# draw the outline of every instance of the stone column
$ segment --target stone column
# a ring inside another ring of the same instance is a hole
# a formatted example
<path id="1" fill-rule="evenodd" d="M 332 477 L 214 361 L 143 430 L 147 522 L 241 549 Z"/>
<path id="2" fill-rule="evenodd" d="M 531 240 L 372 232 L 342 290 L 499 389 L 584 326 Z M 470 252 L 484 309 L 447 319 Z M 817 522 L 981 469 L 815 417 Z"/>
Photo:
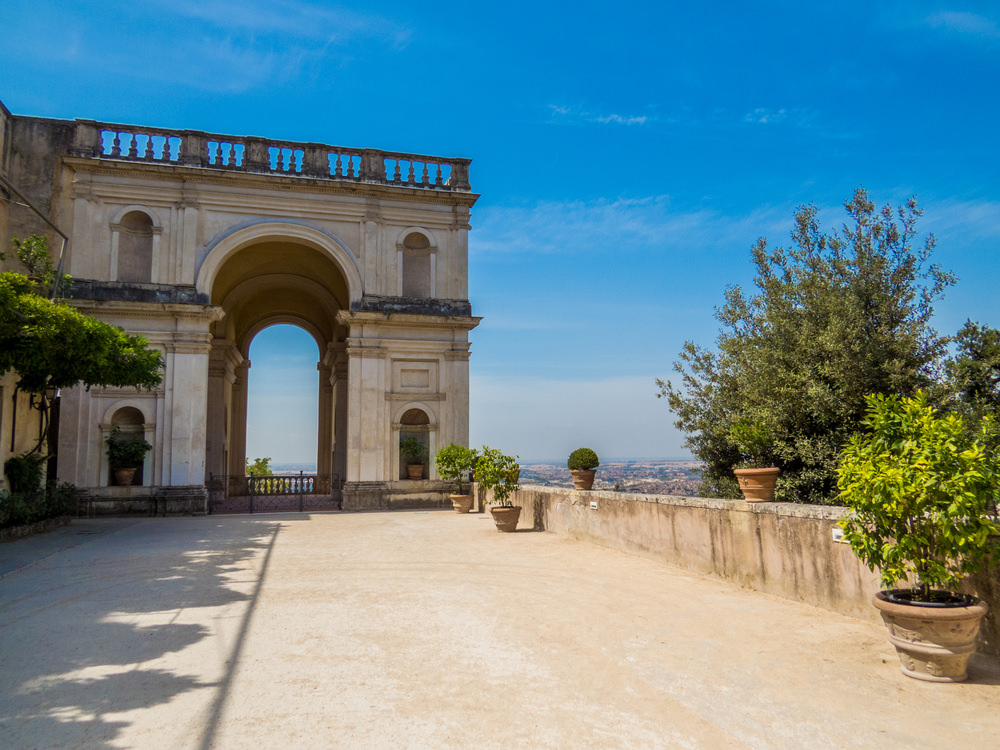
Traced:
<path id="1" fill-rule="evenodd" d="M 206 469 L 208 476 L 224 477 L 228 472 L 226 457 L 228 445 L 227 441 L 230 431 L 226 419 L 226 405 L 231 402 L 237 367 L 242 363 L 243 359 L 233 341 L 222 339 L 215 339 L 212 343 L 209 366 L 209 380 L 208 391 Z"/>
<path id="2" fill-rule="evenodd" d="M 317 474 L 321 476 L 333 474 L 333 458 L 332 454 L 333 438 L 333 386 L 331 382 L 332 369 L 329 365 L 324 363 L 325 359 L 316 365 L 319 372 L 319 388 L 317 413 L 318 423 L 317 458 Z"/>
<path id="3" fill-rule="evenodd" d="M 229 454 L 229 465 L 227 473 L 231 476 L 243 476 L 245 472 L 246 458 L 246 444 L 248 393 L 248 374 L 251 363 L 249 359 L 244 359 L 239 365 L 234 368 L 234 379 L 232 384 L 231 423 Z"/>

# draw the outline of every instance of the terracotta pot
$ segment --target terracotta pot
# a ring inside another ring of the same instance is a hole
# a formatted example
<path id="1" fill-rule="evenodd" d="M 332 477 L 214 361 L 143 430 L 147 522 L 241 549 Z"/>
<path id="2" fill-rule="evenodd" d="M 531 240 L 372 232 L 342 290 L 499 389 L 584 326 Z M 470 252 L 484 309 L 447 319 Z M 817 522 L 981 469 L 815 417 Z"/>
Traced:
<path id="1" fill-rule="evenodd" d="M 423 470 L 424 468 L 422 464 L 409 464 L 407 468 L 408 479 L 413 480 L 421 480 L 423 477 Z"/>
<path id="2" fill-rule="evenodd" d="M 769 502 L 774 500 L 775 488 L 780 469 L 775 467 L 765 468 L 734 469 L 734 473 L 737 478 L 740 488 L 747 502 Z"/>
<path id="3" fill-rule="evenodd" d="M 957 606 L 926 606 L 897 603 L 889 600 L 889 595 L 896 592 L 879 591 L 873 598 L 873 604 L 879 611 L 889 631 L 889 639 L 897 651 L 904 674 L 917 679 L 939 682 L 958 682 L 966 679 L 968 661 L 976 650 L 981 621 L 988 610 L 986 603 L 969 597 L 969 604 Z"/>
<path id="4" fill-rule="evenodd" d="M 454 510 L 458 513 L 464 514 L 470 512 L 473 502 L 473 495 L 462 495 L 452 494 L 450 497 Z"/>
<path id="5" fill-rule="evenodd" d="M 490 510 L 496 525 L 498 531 L 503 532 L 515 532 L 521 511 L 521 506 L 491 506 Z"/>
<path id="6" fill-rule="evenodd" d="M 137 469 L 133 467 L 131 468 L 120 468 L 114 469 L 115 480 L 117 485 L 122 486 L 128 486 L 133 484 Z"/>
<path id="7" fill-rule="evenodd" d="M 581 469 L 579 470 L 569 470 L 572 476 L 575 489 L 580 490 L 589 490 L 592 488 L 596 474 L 596 469 Z"/>

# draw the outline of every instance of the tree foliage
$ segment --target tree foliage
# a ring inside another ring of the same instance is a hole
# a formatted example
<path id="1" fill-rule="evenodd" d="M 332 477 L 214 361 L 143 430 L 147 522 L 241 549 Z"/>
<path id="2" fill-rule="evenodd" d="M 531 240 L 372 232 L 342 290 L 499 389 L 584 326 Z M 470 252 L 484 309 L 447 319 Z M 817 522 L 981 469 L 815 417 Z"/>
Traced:
<path id="1" fill-rule="evenodd" d="M 713 350 L 688 341 L 674 366 L 681 383 L 656 381 L 677 419 L 675 425 L 688 434 L 686 444 L 704 464 L 702 494 L 737 498 L 739 489 L 730 472 L 743 456 L 731 433 L 733 426 L 748 421 L 766 428 L 772 439 L 771 451 L 776 465 L 783 469 L 776 498 L 804 502 L 834 502 L 836 495 L 836 473 L 840 448 L 859 427 L 865 412 L 865 397 L 872 393 L 910 394 L 931 382 L 934 364 L 946 346 L 930 325 L 934 302 L 955 279 L 928 261 L 934 247 L 933 235 L 917 245 L 916 223 L 922 213 L 913 198 L 895 210 L 890 205 L 878 210 L 861 188 L 844 205 L 849 218 L 840 231 L 822 232 L 814 205 L 797 209 L 791 248 L 770 248 L 763 237 L 752 248 L 756 292 L 748 294 L 738 285 L 725 289 L 725 305 L 715 313 L 722 327 Z"/>
<path id="2" fill-rule="evenodd" d="M 968 320 L 955 337 L 956 354 L 945 362 L 946 386 L 950 396 L 958 402 L 967 415 L 974 420 L 986 415 L 1000 416 L 1000 330 Z"/>
<path id="3" fill-rule="evenodd" d="M 872 570 L 878 570 L 885 589 L 915 575 L 921 600 L 930 601 L 932 589 L 953 588 L 966 574 L 977 571 L 990 553 L 999 549 L 995 537 L 1000 528 L 990 515 L 996 513 L 996 492 L 1000 477 L 1000 459 L 988 446 L 994 443 L 996 427 L 991 418 L 980 419 L 972 430 L 958 413 L 942 414 L 935 410 L 921 391 L 913 399 L 875 394 L 869 397 L 864 434 L 856 434 L 844 449 L 839 474 L 841 497 L 854 513 L 842 521 L 845 537 L 861 560 Z"/>
<path id="4" fill-rule="evenodd" d="M 246 475 L 254 477 L 273 476 L 273 472 L 271 468 L 271 457 L 259 457 L 254 459 L 246 458 L 245 463 L 246 469 Z"/>
<path id="5" fill-rule="evenodd" d="M 0 372 L 14 370 L 19 374 L 18 388 L 33 393 L 42 393 L 51 388 L 65 388 L 75 385 L 150 388 L 161 383 L 163 362 L 161 353 L 147 348 L 147 342 L 142 336 L 131 336 L 121 329 L 85 315 L 64 303 L 51 301 L 38 294 L 34 283 L 25 276 L 14 272 L 0 273 Z"/>

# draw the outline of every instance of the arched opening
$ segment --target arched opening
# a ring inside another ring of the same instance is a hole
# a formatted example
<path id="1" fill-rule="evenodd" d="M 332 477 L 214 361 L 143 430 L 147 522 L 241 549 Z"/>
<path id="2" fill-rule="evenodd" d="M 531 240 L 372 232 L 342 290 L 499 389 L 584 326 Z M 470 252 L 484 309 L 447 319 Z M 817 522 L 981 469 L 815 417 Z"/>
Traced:
<path id="1" fill-rule="evenodd" d="M 127 439 L 136 440 L 145 439 L 145 419 L 141 411 L 137 408 L 128 406 L 115 411 L 111 419 L 111 429 L 118 428 L 122 437 Z M 131 485 L 145 485 L 145 467 L 143 462 L 137 466 Z M 106 486 L 112 486 L 117 484 L 114 468 L 108 464 L 106 479 Z"/>
<path id="2" fill-rule="evenodd" d="M 424 461 L 424 473 L 422 478 L 427 478 L 430 447 L 430 421 L 427 414 L 421 409 L 413 408 L 406 411 L 400 419 L 400 444 L 409 439 L 414 439 L 422 443 L 424 449 L 423 453 Z M 401 450 L 399 464 L 399 479 L 408 479 L 408 462 Z"/>
<path id="3" fill-rule="evenodd" d="M 153 221 L 148 215 L 140 211 L 131 211 L 123 216 L 117 228 L 119 234 L 118 241 L 118 253 L 116 274 L 117 280 L 125 282 L 150 283 L 152 274 L 153 244 Z"/>
<path id="4" fill-rule="evenodd" d="M 404 297 L 426 298 L 432 296 L 431 280 L 432 276 L 431 246 L 429 240 L 424 234 L 417 232 L 412 232 L 404 238 L 402 249 L 402 277 L 401 292 Z"/>
<path id="5" fill-rule="evenodd" d="M 278 324 L 263 329 L 254 336 L 249 351 L 253 377 L 248 380 L 248 397 L 246 451 L 248 459 L 268 457 L 274 470 L 316 472 L 319 401 L 319 379 L 316 364 L 320 360 L 316 340 L 301 327 L 287 324 Z"/>
<path id="6" fill-rule="evenodd" d="M 346 472 L 347 353 L 346 349 L 347 330 L 337 322 L 337 312 L 350 307 L 349 284 L 334 258 L 323 249 L 294 241 L 269 238 L 240 246 L 229 252 L 213 272 L 210 301 L 224 310 L 224 317 L 214 325 L 209 377 L 207 473 L 214 476 L 243 477 L 246 459 L 270 456 L 274 463 L 294 463 L 313 468 L 326 486 L 338 487 Z M 280 421 L 294 412 L 288 405 L 295 402 L 300 414 L 290 423 Z M 311 417 L 302 415 L 302 409 L 312 409 Z"/>

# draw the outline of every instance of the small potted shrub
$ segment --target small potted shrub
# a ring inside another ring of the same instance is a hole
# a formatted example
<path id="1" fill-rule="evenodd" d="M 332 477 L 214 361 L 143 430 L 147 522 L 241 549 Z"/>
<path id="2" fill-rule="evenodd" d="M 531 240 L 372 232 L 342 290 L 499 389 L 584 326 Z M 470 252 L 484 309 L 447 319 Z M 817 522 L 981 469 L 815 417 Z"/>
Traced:
<path id="1" fill-rule="evenodd" d="M 572 451 L 567 462 L 567 466 L 572 476 L 575 489 L 580 490 L 590 490 L 593 485 L 599 461 L 598 455 L 592 449 L 583 447 Z"/>
<path id="2" fill-rule="evenodd" d="M 980 569 L 991 553 L 997 551 L 996 495 L 1000 480 L 1000 462 L 996 451 L 997 427 L 986 418 L 973 431 L 958 414 L 940 414 L 930 406 L 924 393 L 912 398 L 876 395 L 867 398 L 866 434 L 855 436 L 843 450 L 837 479 L 841 498 L 853 513 L 840 522 L 852 549 L 870 569 L 879 571 L 883 589 L 872 600 L 884 619 L 906 675 L 924 680 L 953 682 L 966 679 L 968 660 L 976 648 L 980 623 L 987 610 L 986 603 L 953 590 L 967 574 Z"/>
<path id="3" fill-rule="evenodd" d="M 734 472 L 746 502 L 768 502 L 774 500 L 775 489 L 780 469 L 773 466 L 772 446 L 773 442 L 772 434 L 767 425 L 757 419 L 744 418 L 731 425 L 729 438 L 739 451 L 741 460 Z"/>
<path id="4" fill-rule="evenodd" d="M 475 473 L 476 479 L 481 488 L 492 492 L 492 498 L 488 501 L 491 506 L 490 510 L 498 530 L 502 532 L 515 532 L 522 507 L 513 505 L 510 497 L 519 487 L 517 478 L 520 470 L 517 458 L 506 455 L 500 451 L 484 445 L 476 462 Z"/>
<path id="5" fill-rule="evenodd" d="M 423 478 L 424 464 L 424 457 L 426 452 L 426 448 L 424 444 L 419 438 L 409 437 L 400 440 L 400 451 L 404 457 L 407 463 L 407 469 L 408 479 L 413 480 L 419 480 Z"/>
<path id="6" fill-rule="evenodd" d="M 459 513 L 470 513 L 473 501 L 473 496 L 464 492 L 464 481 L 469 473 L 475 469 L 478 453 L 473 449 L 452 443 L 440 449 L 437 454 L 436 459 L 437 468 L 442 479 L 455 482 L 455 493 L 450 496 L 454 509 Z"/>
<path id="7" fill-rule="evenodd" d="M 153 446 L 141 437 L 130 437 L 122 434 L 119 426 L 115 425 L 106 440 L 109 464 L 115 475 L 116 484 L 124 486 L 133 484 L 137 468 L 142 465 L 146 455 Z"/>

